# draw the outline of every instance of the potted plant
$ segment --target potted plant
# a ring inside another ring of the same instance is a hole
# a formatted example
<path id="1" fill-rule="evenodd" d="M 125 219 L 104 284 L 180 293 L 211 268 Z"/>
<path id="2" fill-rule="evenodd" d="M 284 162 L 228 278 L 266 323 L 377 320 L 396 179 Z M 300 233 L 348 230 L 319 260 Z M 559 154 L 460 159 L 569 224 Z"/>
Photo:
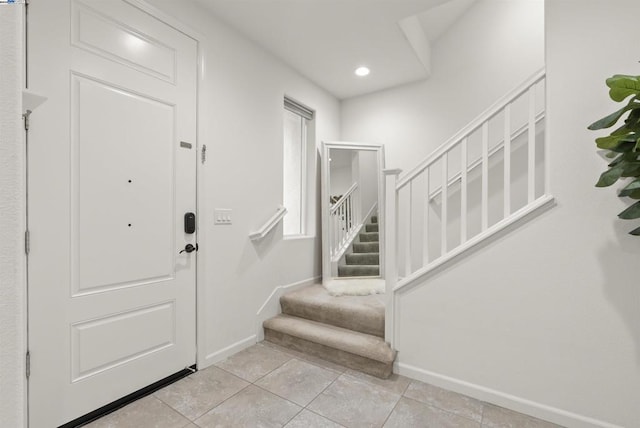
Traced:
<path id="1" fill-rule="evenodd" d="M 612 159 L 606 171 L 602 173 L 596 185 L 598 187 L 604 187 L 611 186 L 619 180 L 623 180 L 627 183 L 618 193 L 618 197 L 627 197 L 637 201 L 617 215 L 622 219 L 635 219 L 640 218 L 640 76 L 615 75 L 605 81 L 609 89 L 609 97 L 616 102 L 622 102 L 628 99 L 626 105 L 615 112 L 591 124 L 587 129 L 596 130 L 611 128 L 624 117 L 624 123 L 608 135 L 595 140 L 597 147 L 605 151 L 607 159 Z M 640 236 L 640 226 L 630 232 L 631 235 Z"/>

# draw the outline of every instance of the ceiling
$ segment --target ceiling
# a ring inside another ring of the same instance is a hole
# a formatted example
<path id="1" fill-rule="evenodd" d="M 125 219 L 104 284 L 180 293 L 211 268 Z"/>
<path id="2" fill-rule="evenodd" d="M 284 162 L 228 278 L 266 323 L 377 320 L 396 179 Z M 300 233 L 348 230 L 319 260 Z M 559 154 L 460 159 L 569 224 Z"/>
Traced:
<path id="1" fill-rule="evenodd" d="M 427 78 L 430 72 L 430 47 L 472 4 L 474 0 L 197 0 L 222 20 L 314 82 L 340 99 L 348 98 Z M 354 70 L 364 64 L 371 69 L 371 74 L 363 79 L 354 75 Z"/>

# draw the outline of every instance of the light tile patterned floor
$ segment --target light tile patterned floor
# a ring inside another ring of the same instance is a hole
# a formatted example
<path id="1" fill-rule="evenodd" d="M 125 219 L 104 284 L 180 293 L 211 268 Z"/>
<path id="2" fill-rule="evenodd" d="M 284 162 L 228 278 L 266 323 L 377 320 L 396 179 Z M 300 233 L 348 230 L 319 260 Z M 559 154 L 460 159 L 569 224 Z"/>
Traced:
<path id="1" fill-rule="evenodd" d="M 485 428 L 552 428 L 556 425 L 486 403 L 427 384 L 396 375 L 387 380 L 382 380 L 312 357 L 268 343 L 263 342 L 236 354 L 214 366 L 200 371 L 90 424 L 88 428 L 148 428 L 271 427 L 302 428 L 367 427 Z"/>

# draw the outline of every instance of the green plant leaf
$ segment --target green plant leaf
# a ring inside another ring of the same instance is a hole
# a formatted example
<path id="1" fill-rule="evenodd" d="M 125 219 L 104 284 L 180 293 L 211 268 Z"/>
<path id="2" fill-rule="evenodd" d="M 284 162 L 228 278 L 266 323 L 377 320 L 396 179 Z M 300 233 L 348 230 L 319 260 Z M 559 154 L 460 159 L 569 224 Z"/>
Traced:
<path id="1" fill-rule="evenodd" d="M 614 75 L 614 76 L 606 80 L 606 84 L 610 89 L 609 94 L 612 100 L 619 102 L 627 98 L 628 96 L 640 94 L 640 76 L 618 75 Z"/>
<path id="2" fill-rule="evenodd" d="M 640 190 L 635 190 L 637 191 L 632 192 L 627 196 L 630 198 L 636 200 L 640 200 Z"/>
<path id="3" fill-rule="evenodd" d="M 615 167 L 622 167 L 623 171 L 620 177 L 635 177 L 640 176 L 640 162 L 632 161 L 634 162 L 623 161 Z"/>
<path id="4" fill-rule="evenodd" d="M 596 182 L 596 187 L 605 187 L 610 186 L 616 182 L 622 175 L 624 171 L 624 165 L 617 165 L 612 168 L 602 173 L 597 183 Z"/>
<path id="5" fill-rule="evenodd" d="M 623 211 L 619 214 L 618 215 L 619 218 L 624 219 L 633 219 L 640 218 L 640 201 L 636 202 Z"/>
<path id="6" fill-rule="evenodd" d="M 608 167 L 611 168 L 617 165 L 621 162 L 623 161 L 625 154 L 618 154 L 614 152 L 609 152 L 605 155 L 607 158 L 611 158 L 615 157 L 615 158 L 612 162 L 608 164 Z"/>
<path id="7" fill-rule="evenodd" d="M 639 227 L 635 229 L 628 233 L 635 236 L 640 236 L 640 227 Z"/>
<path id="8" fill-rule="evenodd" d="M 611 149 L 617 146 L 621 142 L 629 142 L 637 144 L 638 139 L 639 135 L 635 133 L 628 133 L 630 134 L 618 135 L 612 135 L 598 138 L 595 140 L 598 148 L 605 149 Z"/>
<path id="9" fill-rule="evenodd" d="M 610 149 L 611 151 L 619 153 L 627 153 L 632 152 L 632 151 L 635 146 L 635 144 L 630 142 L 621 141 L 616 147 Z"/>
<path id="10" fill-rule="evenodd" d="M 595 122 L 588 126 L 588 130 L 597 130 L 611 127 L 629 110 L 632 108 L 628 105 L 615 112 Z"/>
<path id="11" fill-rule="evenodd" d="M 623 191 L 629 193 L 636 190 L 640 190 L 640 179 L 636 179 L 623 188 L 620 193 L 620 196 L 628 196 L 626 195 L 622 195 Z"/>
<path id="12" fill-rule="evenodd" d="M 596 144 L 598 148 L 603 149 L 610 149 L 616 147 L 619 143 L 624 137 L 624 135 L 609 135 L 611 136 L 601 137 L 596 139 Z"/>

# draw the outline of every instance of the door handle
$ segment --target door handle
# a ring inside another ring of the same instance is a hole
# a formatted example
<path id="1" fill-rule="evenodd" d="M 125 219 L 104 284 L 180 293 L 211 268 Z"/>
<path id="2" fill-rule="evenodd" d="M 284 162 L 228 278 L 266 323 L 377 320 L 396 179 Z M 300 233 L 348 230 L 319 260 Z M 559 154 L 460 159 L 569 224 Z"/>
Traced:
<path id="1" fill-rule="evenodd" d="M 197 242 L 195 246 L 189 243 L 189 244 L 186 245 L 184 249 L 179 252 L 179 254 L 182 254 L 183 252 L 190 253 L 196 251 L 198 251 L 198 246 Z"/>

